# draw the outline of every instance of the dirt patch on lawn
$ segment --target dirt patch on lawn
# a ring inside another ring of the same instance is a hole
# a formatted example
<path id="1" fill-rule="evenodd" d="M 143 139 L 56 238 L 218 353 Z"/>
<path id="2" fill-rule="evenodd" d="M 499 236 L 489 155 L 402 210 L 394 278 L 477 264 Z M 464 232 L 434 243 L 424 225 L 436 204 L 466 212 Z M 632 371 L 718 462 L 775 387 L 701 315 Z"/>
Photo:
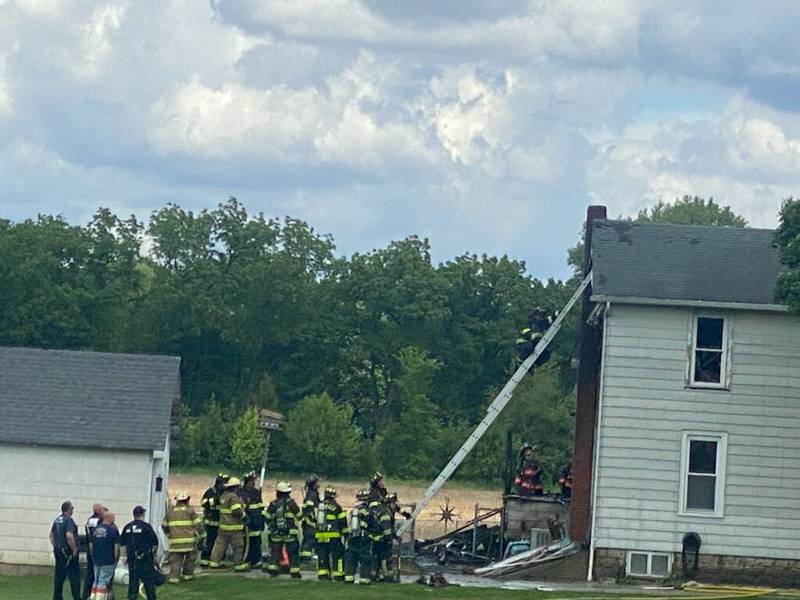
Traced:
<path id="1" fill-rule="evenodd" d="M 473 518 L 476 504 L 481 508 L 493 508 L 501 506 L 501 490 L 484 490 L 461 487 L 457 484 L 446 484 L 417 520 L 416 531 L 416 538 L 430 538 L 443 534 L 446 527 L 439 517 L 447 498 L 454 515 L 455 522 L 447 524 L 447 530 L 451 530 Z M 169 493 L 172 497 L 178 490 L 185 490 L 190 493 L 193 505 L 198 505 L 203 493 L 213 482 L 213 476 L 173 473 L 170 477 Z M 350 481 L 322 480 L 322 488 L 331 485 L 337 490 L 339 502 L 346 508 L 350 508 L 354 503 L 354 497 L 357 490 L 368 486 L 368 482 L 361 483 Z M 386 484 L 390 492 L 396 492 L 402 505 L 415 504 L 422 496 L 426 488 L 421 485 L 412 485 L 387 479 Z M 299 478 L 288 478 L 294 489 L 293 497 L 299 502 L 302 500 L 303 480 Z M 266 502 L 273 497 L 273 482 L 267 477 L 263 495 Z"/>

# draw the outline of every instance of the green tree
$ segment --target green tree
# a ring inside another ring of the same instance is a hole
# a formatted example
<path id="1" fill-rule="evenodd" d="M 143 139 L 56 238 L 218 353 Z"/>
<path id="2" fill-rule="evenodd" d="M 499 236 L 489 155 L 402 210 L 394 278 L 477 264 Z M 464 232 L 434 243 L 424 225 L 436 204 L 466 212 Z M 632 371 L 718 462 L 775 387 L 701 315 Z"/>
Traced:
<path id="1" fill-rule="evenodd" d="M 635 222 L 664 223 L 732 227 L 747 227 L 747 220 L 733 212 L 730 206 L 723 207 L 713 201 L 713 197 L 707 200 L 697 196 L 690 196 L 686 195 L 672 203 L 659 202 L 651 208 L 640 211 Z"/>
<path id="2" fill-rule="evenodd" d="M 440 362 L 429 357 L 425 351 L 414 347 L 407 347 L 400 351 L 397 358 L 400 366 L 400 371 L 396 382 L 398 402 L 392 420 L 379 439 L 379 446 L 382 466 L 388 472 L 400 477 L 427 477 L 435 475 L 441 467 L 443 432 L 443 425 L 440 420 L 437 408 L 428 397 L 436 371 L 440 368 Z"/>
<path id="3" fill-rule="evenodd" d="M 265 444 L 265 437 L 258 427 L 259 410 L 255 407 L 248 407 L 233 425 L 233 429 L 231 441 L 230 462 L 231 467 L 241 472 L 249 471 L 255 468 L 263 459 Z"/>
<path id="4" fill-rule="evenodd" d="M 213 396 L 203 407 L 200 415 L 196 417 L 184 417 L 181 436 L 176 454 L 176 463 L 189 466 L 227 466 L 230 461 L 230 440 L 232 429 L 230 421 L 226 419 L 219 402 Z"/>
<path id="5" fill-rule="evenodd" d="M 287 414 L 284 430 L 276 438 L 276 455 L 282 467 L 292 471 L 316 472 L 327 475 L 347 475 L 355 473 L 364 474 L 372 464 L 362 464 L 363 444 L 352 423 L 353 413 L 351 407 L 344 405 L 336 405 L 327 393 L 307 397 L 296 404 Z"/>
<path id="6" fill-rule="evenodd" d="M 788 197 L 783 203 L 780 213 L 780 224 L 776 232 L 775 241 L 782 261 L 787 270 L 779 275 L 776 293 L 777 300 L 788 304 L 796 311 L 800 311 L 800 201 Z"/>

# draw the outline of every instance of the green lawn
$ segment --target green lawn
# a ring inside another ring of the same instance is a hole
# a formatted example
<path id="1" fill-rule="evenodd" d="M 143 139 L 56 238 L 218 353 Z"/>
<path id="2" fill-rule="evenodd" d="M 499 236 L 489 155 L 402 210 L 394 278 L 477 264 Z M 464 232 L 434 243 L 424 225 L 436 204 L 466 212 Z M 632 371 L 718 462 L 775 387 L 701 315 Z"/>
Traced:
<path id="1" fill-rule="evenodd" d="M 539 599 L 590 596 L 596 599 L 597 593 L 548 593 L 532 591 L 514 591 L 494 589 L 461 588 L 453 586 L 438 589 L 412 584 L 386 584 L 354 587 L 339 583 L 322 583 L 310 580 L 296 581 L 285 579 L 273 580 L 237 576 L 215 575 L 200 577 L 192 582 L 175 586 L 165 585 L 158 589 L 158 598 L 166 600 L 194 599 L 249 600 L 269 597 L 284 600 L 350 600 L 354 598 L 366 600 L 398 600 L 410 598 L 440 598 L 452 600 L 469 599 L 535 600 Z M 0 600 L 49 600 L 52 596 L 52 579 L 45 576 L 18 577 L 12 576 L 0 576 Z M 125 594 L 120 595 L 118 590 L 116 596 L 117 600 L 125 600 Z M 65 599 L 71 599 L 65 586 Z"/>

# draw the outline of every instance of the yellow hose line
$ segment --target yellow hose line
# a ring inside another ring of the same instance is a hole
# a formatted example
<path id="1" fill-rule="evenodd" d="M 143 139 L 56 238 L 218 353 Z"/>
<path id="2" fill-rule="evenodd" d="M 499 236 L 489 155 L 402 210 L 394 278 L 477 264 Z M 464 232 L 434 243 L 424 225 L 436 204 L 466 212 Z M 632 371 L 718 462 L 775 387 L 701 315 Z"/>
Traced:
<path id="1" fill-rule="evenodd" d="M 633 596 L 623 595 L 624 600 L 654 600 L 654 598 L 673 598 L 676 600 L 720 600 L 750 598 L 774 594 L 778 590 L 770 589 L 740 588 L 731 588 L 717 587 L 716 592 L 729 591 L 731 593 L 711 593 L 698 596 L 670 595 L 656 594 L 637 597 Z M 555 600 L 608 600 L 608 596 L 597 596 L 593 597 L 579 597 L 552 599 Z M 709 592 L 714 592 L 709 587 Z M 694 586 L 688 589 L 694 590 Z"/>

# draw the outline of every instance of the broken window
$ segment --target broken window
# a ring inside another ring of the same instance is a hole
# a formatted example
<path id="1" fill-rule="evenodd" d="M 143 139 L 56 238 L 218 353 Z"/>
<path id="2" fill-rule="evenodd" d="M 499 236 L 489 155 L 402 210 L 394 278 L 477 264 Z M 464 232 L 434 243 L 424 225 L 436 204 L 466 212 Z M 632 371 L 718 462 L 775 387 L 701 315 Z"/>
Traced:
<path id="1" fill-rule="evenodd" d="M 703 387 L 725 387 L 725 382 L 727 336 L 725 319 L 717 317 L 711 317 L 699 316 L 694 321 L 694 329 L 691 374 L 691 384 Z"/>
<path id="2" fill-rule="evenodd" d="M 682 492 L 681 513 L 702 514 L 721 516 L 724 491 L 724 470 L 726 446 L 726 434 L 711 435 L 684 434 L 682 468 Z"/>

